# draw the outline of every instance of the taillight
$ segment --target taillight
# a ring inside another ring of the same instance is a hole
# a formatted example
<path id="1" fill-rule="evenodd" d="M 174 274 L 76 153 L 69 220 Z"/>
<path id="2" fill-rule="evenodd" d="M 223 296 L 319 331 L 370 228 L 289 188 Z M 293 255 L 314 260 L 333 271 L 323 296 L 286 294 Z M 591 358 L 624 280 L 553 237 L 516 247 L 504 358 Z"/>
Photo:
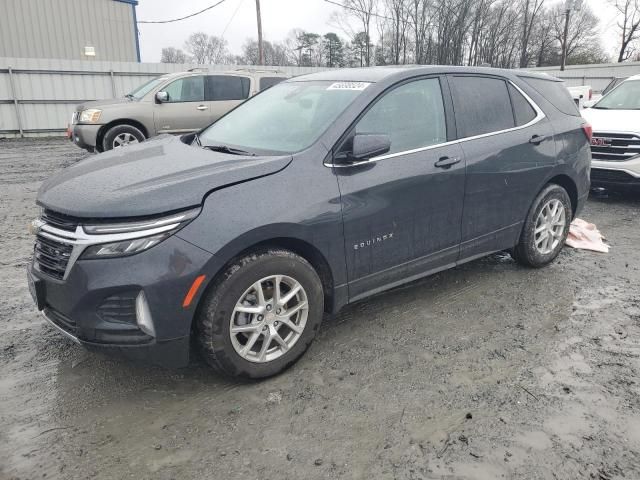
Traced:
<path id="1" fill-rule="evenodd" d="M 592 133 L 593 133 L 591 124 L 587 123 L 583 123 L 585 124 L 582 124 L 582 128 L 586 137 L 587 137 L 588 142 L 591 143 Z"/>
<path id="2" fill-rule="evenodd" d="M 593 99 L 592 98 L 592 90 L 590 87 L 589 92 L 589 100 Z"/>

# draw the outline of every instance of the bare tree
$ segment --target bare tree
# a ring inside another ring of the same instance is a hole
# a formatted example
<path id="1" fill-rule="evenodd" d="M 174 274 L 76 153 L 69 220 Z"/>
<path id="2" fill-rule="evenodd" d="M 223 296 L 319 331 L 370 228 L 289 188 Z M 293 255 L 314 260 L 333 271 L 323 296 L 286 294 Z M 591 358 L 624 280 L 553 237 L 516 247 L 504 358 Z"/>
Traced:
<path id="1" fill-rule="evenodd" d="M 522 23 L 521 50 L 519 64 L 521 68 L 528 66 L 530 54 L 529 49 L 529 42 L 532 31 L 535 25 L 535 20 L 542 8 L 544 0 L 522 0 Z"/>
<path id="2" fill-rule="evenodd" d="M 635 50 L 634 45 L 635 41 L 640 37 L 640 5 L 638 0 L 615 0 L 614 5 L 618 12 L 621 18 L 617 25 L 620 30 L 620 45 L 618 57 L 618 62 L 622 62 L 632 57 Z"/>
<path id="3" fill-rule="evenodd" d="M 367 41 L 364 42 L 365 46 L 363 51 L 365 60 L 365 65 L 369 67 L 371 58 L 371 49 L 370 34 L 371 20 L 377 5 L 377 0 L 345 0 L 343 4 L 343 8 L 346 15 L 350 16 L 356 19 L 360 22 L 363 31 L 357 33 L 359 39 L 362 40 L 361 32 L 366 37 Z"/>
<path id="4" fill-rule="evenodd" d="M 212 35 L 210 36 L 203 32 L 198 32 L 190 35 L 185 43 L 185 49 L 192 57 L 195 63 L 200 64 L 213 64 L 224 63 L 228 55 L 227 42 L 223 38 Z"/>
<path id="5" fill-rule="evenodd" d="M 162 49 L 161 54 L 161 63 L 179 63 L 181 64 L 188 63 L 189 59 L 185 52 L 183 50 L 172 47 L 167 47 Z"/>

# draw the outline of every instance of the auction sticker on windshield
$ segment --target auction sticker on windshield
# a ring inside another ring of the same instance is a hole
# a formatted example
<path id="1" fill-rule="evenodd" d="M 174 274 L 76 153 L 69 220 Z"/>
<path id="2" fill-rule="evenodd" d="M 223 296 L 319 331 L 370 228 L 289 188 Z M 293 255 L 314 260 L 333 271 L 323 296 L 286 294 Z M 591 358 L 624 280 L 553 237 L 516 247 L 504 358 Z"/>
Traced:
<path id="1" fill-rule="evenodd" d="M 328 87 L 327 90 L 356 90 L 361 91 L 365 89 L 371 83 L 367 82 L 335 82 Z"/>

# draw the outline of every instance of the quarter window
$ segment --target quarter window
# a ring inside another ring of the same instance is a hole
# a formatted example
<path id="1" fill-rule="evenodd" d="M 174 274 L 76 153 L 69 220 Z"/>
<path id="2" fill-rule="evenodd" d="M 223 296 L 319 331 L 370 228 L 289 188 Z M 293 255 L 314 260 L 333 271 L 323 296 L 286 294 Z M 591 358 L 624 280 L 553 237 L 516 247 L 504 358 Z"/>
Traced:
<path id="1" fill-rule="evenodd" d="M 174 103 L 181 102 L 195 102 L 204 100 L 204 80 L 203 76 L 191 76 L 176 80 L 163 90 L 168 94 L 168 102 Z"/>
<path id="2" fill-rule="evenodd" d="M 250 79 L 247 77 L 224 75 L 212 75 L 207 77 L 208 86 L 208 92 L 207 94 L 208 100 L 214 101 L 243 100 L 249 97 Z"/>
<path id="3" fill-rule="evenodd" d="M 531 121 L 536 117 L 537 113 L 531 105 L 526 99 L 513 85 L 509 84 L 509 91 L 511 98 L 516 125 L 517 126 L 525 125 Z"/>
<path id="4" fill-rule="evenodd" d="M 473 136 L 507 129 L 515 126 L 514 118 L 507 86 L 504 80 L 486 77 L 461 76 L 450 77 L 453 93 L 453 99 L 458 135 L 461 138 Z"/>
<path id="5" fill-rule="evenodd" d="M 446 128 L 444 107 L 439 79 L 433 78 L 415 81 L 399 86 L 388 93 L 375 103 L 359 121 L 355 129 L 356 133 L 379 133 L 388 135 L 391 142 L 390 154 L 446 142 Z"/>

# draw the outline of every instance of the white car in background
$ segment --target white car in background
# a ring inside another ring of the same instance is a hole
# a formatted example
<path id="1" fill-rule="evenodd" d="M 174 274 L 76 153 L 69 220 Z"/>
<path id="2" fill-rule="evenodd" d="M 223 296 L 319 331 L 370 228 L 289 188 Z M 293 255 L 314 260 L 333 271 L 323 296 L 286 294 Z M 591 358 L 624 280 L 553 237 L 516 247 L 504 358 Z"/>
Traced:
<path id="1" fill-rule="evenodd" d="M 579 109 L 586 108 L 586 102 L 591 101 L 593 96 L 593 91 L 590 85 L 582 86 L 567 87 L 575 102 Z"/>
<path id="2" fill-rule="evenodd" d="M 630 77 L 620 83 L 591 107 L 581 111 L 583 117 L 592 125 L 593 133 L 591 144 L 592 157 L 591 176 L 591 182 L 593 187 L 604 187 L 614 189 L 634 189 L 640 191 L 640 75 Z"/>

